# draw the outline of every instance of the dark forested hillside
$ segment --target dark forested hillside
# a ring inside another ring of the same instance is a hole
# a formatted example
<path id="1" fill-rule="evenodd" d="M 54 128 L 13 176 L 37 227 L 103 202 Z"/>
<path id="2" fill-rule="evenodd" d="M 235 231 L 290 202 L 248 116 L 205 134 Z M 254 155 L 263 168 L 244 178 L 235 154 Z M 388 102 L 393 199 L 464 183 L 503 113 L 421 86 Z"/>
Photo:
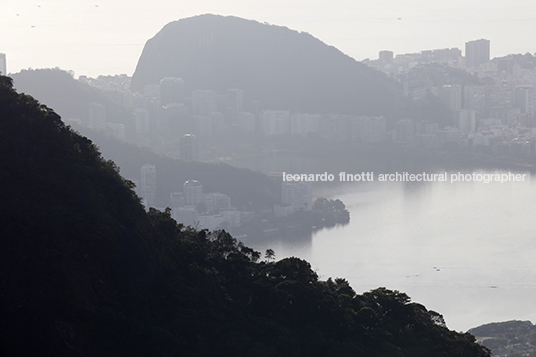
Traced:
<path id="1" fill-rule="evenodd" d="M 0 324 L 1 334 L 0 352 L 2 356 L 344 356 L 489 356 L 488 350 L 475 343 L 473 335 L 448 331 L 441 316 L 412 301 L 403 293 L 382 288 L 358 296 L 345 279 L 321 281 L 306 261 L 295 257 L 274 262 L 272 254 L 262 260 L 261 254 L 245 246 L 223 231 L 210 233 L 186 228 L 172 220 L 168 211 L 162 212 L 152 209 L 146 213 L 131 188 L 131 184 L 120 176 L 114 163 L 103 159 L 91 141 L 66 127 L 55 112 L 28 96 L 16 93 L 9 78 L 0 76 L 0 228 Z"/>

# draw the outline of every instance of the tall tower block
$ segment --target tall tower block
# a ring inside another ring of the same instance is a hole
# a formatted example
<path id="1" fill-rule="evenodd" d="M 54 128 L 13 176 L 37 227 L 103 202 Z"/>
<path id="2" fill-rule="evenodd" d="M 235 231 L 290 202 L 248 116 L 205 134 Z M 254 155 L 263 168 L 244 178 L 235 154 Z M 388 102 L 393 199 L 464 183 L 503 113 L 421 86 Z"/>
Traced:
<path id="1" fill-rule="evenodd" d="M 7 74 L 7 67 L 6 56 L 4 53 L 0 53 L 0 75 L 2 75 L 6 76 Z"/>
<path id="2" fill-rule="evenodd" d="M 465 49 L 466 67 L 476 67 L 484 63 L 489 62 L 490 58 L 490 41 L 485 39 L 478 39 L 480 40 L 470 41 L 465 43 Z"/>

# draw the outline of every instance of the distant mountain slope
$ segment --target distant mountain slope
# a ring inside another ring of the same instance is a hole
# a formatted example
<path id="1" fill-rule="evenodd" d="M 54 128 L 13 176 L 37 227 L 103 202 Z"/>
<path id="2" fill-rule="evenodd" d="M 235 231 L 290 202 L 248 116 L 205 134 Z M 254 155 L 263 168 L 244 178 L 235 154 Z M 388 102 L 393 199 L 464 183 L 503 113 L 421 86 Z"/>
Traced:
<path id="1" fill-rule="evenodd" d="M 517 357 L 523 356 L 530 357 L 536 356 L 536 326 L 529 321 L 518 321 L 514 320 L 512 321 L 500 322 L 487 324 L 471 329 L 467 332 L 474 335 L 484 345 L 492 350 L 492 356 Z"/>
<path id="2" fill-rule="evenodd" d="M 203 89 L 213 89 L 223 91 L 229 88 L 243 88 L 247 99 L 262 100 L 268 109 L 284 109 L 315 113 L 326 113 L 401 116 L 405 114 L 401 109 L 404 104 L 401 94 L 400 86 L 383 75 L 306 33 L 291 30 L 287 28 L 229 16 L 203 15 L 169 23 L 146 44 L 132 79 L 132 90 L 143 91 L 145 84 L 158 83 L 162 77 L 182 77 L 188 90 Z"/>
<path id="3" fill-rule="evenodd" d="M 65 119 L 74 118 L 80 119 L 84 124 L 89 125 L 89 109 L 90 103 L 94 102 L 102 104 L 106 107 L 107 116 L 117 123 L 129 124 L 134 120 L 132 112 L 119 104 L 114 103 L 107 97 L 103 91 L 81 82 L 74 79 L 72 73 L 58 68 L 46 69 L 24 70 L 18 73 L 12 75 L 15 87 L 18 91 L 32 96 L 41 102 L 55 108 L 55 111 Z M 131 126 L 127 125 L 127 131 Z"/>
<path id="4" fill-rule="evenodd" d="M 168 199 L 171 192 L 182 191 L 182 185 L 186 180 L 193 179 L 199 180 L 204 186 L 205 192 L 221 192 L 232 196 L 232 204 L 242 208 L 250 202 L 251 208 L 259 209 L 264 206 L 271 207 L 277 196 L 277 187 L 267 176 L 247 170 L 235 168 L 224 164 L 209 164 L 176 160 L 158 155 L 147 148 L 143 148 L 112 138 L 83 126 L 77 126 L 76 129 L 95 143 L 105 158 L 113 160 L 120 167 L 122 175 L 134 180 L 139 180 L 141 166 L 148 163 L 157 166 L 157 205 L 164 207 L 169 204 Z M 109 121 L 122 122 L 127 128 L 132 128 L 132 113 L 122 106 L 112 102 L 101 90 L 75 80 L 69 72 L 58 69 L 38 69 L 36 70 L 25 70 L 13 75 L 14 87 L 21 92 L 28 94 L 43 103 L 49 103 L 62 118 L 79 118 L 88 125 L 89 103 L 96 102 L 106 105 Z"/>

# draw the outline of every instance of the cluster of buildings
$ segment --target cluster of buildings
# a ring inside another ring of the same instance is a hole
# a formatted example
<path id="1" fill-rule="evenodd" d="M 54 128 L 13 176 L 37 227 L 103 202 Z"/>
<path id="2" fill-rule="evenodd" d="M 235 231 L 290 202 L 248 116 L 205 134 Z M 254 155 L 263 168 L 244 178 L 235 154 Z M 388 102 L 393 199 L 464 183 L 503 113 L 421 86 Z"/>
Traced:
<path id="1" fill-rule="evenodd" d="M 126 139 L 151 146 L 158 151 L 165 143 L 173 142 L 182 159 L 196 161 L 202 156 L 200 143 L 206 144 L 220 137 L 228 138 L 228 134 L 238 134 L 242 137 L 268 138 L 281 136 L 292 137 L 297 136 L 339 141 L 372 144 L 390 143 L 409 148 L 432 150 L 447 145 L 468 147 L 485 152 L 498 154 L 519 153 L 532 155 L 536 153 L 536 74 L 534 68 L 523 68 L 513 56 L 490 60 L 490 40 L 481 39 L 465 43 L 465 57 L 459 48 L 429 50 L 416 53 L 395 55 L 390 51 L 380 51 L 378 60 L 365 62 L 401 82 L 406 96 L 415 102 L 434 95 L 451 114 L 450 122 L 439 125 L 437 118 L 421 121 L 405 118 L 394 123 L 386 123 L 386 118 L 349 115 L 325 115 L 310 113 L 294 113 L 284 110 L 265 110 L 261 101 L 245 101 L 244 89 L 230 88 L 221 93 L 211 89 L 198 89 L 187 93 L 183 79 L 169 77 L 161 79 L 159 83 L 146 85 L 142 94 L 129 91 L 130 78 L 125 75 L 93 79 L 85 77 L 79 79 L 106 91 L 112 100 L 125 104 L 133 110 L 132 137 Z M 481 80 L 477 83 L 456 78 L 439 83 L 429 78 L 413 78 L 407 74 L 425 64 L 440 64 Z M 107 123 L 103 106 L 96 103 L 90 107 L 90 126 L 98 130 L 105 130 L 119 138 L 124 138 L 126 130 L 122 124 Z"/>
<path id="2" fill-rule="evenodd" d="M 236 228 L 253 217 L 253 212 L 241 212 L 232 207 L 230 197 L 224 194 L 216 192 L 206 193 L 203 192 L 203 186 L 198 180 L 189 180 L 183 183 L 183 192 L 170 192 L 168 205 L 171 209 L 171 215 L 177 222 L 201 229 L 205 229 L 213 230 L 223 228 Z M 156 203 L 156 166 L 149 164 L 144 164 L 141 169 L 138 193 L 146 209 L 150 207 L 154 207 Z"/>
<path id="3" fill-rule="evenodd" d="M 241 211 L 233 207 L 229 196 L 218 192 L 204 193 L 202 183 L 196 180 L 189 180 L 183 183 L 183 191 L 170 193 L 168 204 L 171 209 L 171 215 L 177 222 L 201 229 L 231 229 L 239 227 L 255 218 L 255 213 L 250 211 Z M 312 211 L 312 182 L 284 181 L 282 173 L 271 173 L 270 178 L 280 186 L 280 202 L 273 207 L 274 217 L 285 217 L 300 211 Z M 156 166 L 149 164 L 144 164 L 140 172 L 140 182 L 136 181 L 138 192 L 146 209 L 155 206 L 157 185 L 156 176 Z"/>
<path id="4" fill-rule="evenodd" d="M 380 51 L 378 60 L 367 60 L 363 62 L 368 65 L 378 69 L 394 77 L 406 73 L 412 68 L 424 63 L 432 63 L 430 62 L 443 63 L 454 68 L 459 68 L 473 70 L 490 61 L 490 41 L 485 39 L 478 39 L 480 40 L 470 41 L 465 43 L 465 56 L 462 56 L 462 51 L 458 48 L 450 48 L 429 50 L 425 50 L 415 53 L 398 54 L 395 56 L 393 52 L 388 50 Z"/>
<path id="5" fill-rule="evenodd" d="M 224 194 L 215 192 L 207 193 L 203 193 L 203 186 L 198 180 L 189 180 L 184 183 L 182 192 L 171 192 L 169 198 L 169 205 L 172 217 L 178 222 L 200 229 L 205 229 L 213 230 L 223 228 L 229 229 L 238 227 L 244 222 L 250 220 L 253 216 L 253 212 L 241 212 L 232 207 L 230 197 Z M 141 167 L 140 181 L 138 187 L 138 192 L 146 209 L 150 207 L 154 207 L 156 202 L 156 169 L 154 165 L 146 164 Z"/>
<path id="6" fill-rule="evenodd" d="M 170 197 L 171 215 L 177 222 L 203 229 L 213 230 L 223 228 L 228 229 L 237 228 L 246 221 L 251 220 L 253 216 L 253 212 L 241 212 L 231 206 L 231 201 L 230 197 L 224 194 L 215 192 L 207 193 L 203 193 L 203 186 L 198 180 L 189 180 L 184 183 L 182 192 L 171 192 Z"/>
<path id="7" fill-rule="evenodd" d="M 454 145 L 468 147 L 474 150 L 499 155 L 536 155 L 536 66 L 523 66 L 514 55 L 490 60 L 490 40 L 481 39 L 465 43 L 465 58 L 459 48 L 433 50 L 394 56 L 391 51 L 381 51 L 377 61 L 368 61 L 367 64 L 400 81 L 403 86 L 405 95 L 415 101 L 419 101 L 431 95 L 437 97 L 451 115 L 450 125 L 443 128 L 432 122 L 415 122 L 409 118 L 396 122 L 396 127 L 392 133 L 393 142 L 409 147 L 430 149 L 450 142 Z M 448 71 L 444 74 L 446 83 L 439 83 L 429 78 L 412 79 L 411 71 L 430 64 L 440 64 L 447 68 L 463 70 L 479 79 L 479 84 L 458 78 L 448 78 Z"/>
<path id="8" fill-rule="evenodd" d="M 223 94 L 210 89 L 200 89 L 185 94 L 185 82 L 180 78 L 165 77 L 157 84 L 145 85 L 143 94 L 130 92 L 128 77 L 122 76 L 101 76 L 96 79 L 81 76 L 80 80 L 104 90 L 112 100 L 124 104 L 133 109 L 135 137 L 128 140 L 142 144 L 150 142 L 151 147 L 158 149 L 158 140 L 178 141 L 179 157 L 186 160 L 195 161 L 199 160 L 200 142 L 206 143 L 216 138 L 235 134 L 258 137 L 287 136 L 313 136 L 325 139 L 359 141 L 366 143 L 379 143 L 386 140 L 386 118 L 345 115 L 329 115 L 294 113 L 284 110 L 264 110 L 261 101 L 244 101 L 244 89 L 229 88 Z M 106 122 L 105 107 L 94 102 L 90 109 L 90 126 L 96 130 L 103 130 L 112 125 Z M 124 128 L 114 126 L 119 135 L 123 135 Z M 106 129 L 112 134 L 111 129 Z"/>
<path id="9" fill-rule="evenodd" d="M 346 141 L 359 141 L 365 143 L 378 143 L 386 141 L 386 121 L 384 117 L 353 116 L 351 115 L 327 115 L 313 114 L 291 113 L 288 111 L 272 111 L 262 111 L 261 121 L 262 125 L 262 134 L 266 137 L 282 135 L 288 135 L 293 136 L 298 135 L 304 137 L 312 136 L 327 140 Z"/>

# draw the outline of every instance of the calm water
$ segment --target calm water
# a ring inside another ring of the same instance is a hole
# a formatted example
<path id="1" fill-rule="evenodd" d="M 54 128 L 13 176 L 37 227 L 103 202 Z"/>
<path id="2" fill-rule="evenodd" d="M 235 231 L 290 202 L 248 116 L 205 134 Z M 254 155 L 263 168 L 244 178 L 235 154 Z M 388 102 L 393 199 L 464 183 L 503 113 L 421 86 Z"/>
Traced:
<path id="1" fill-rule="evenodd" d="M 308 260 L 321 278 L 343 277 L 349 280 L 356 291 L 360 293 L 382 286 L 407 293 L 413 300 L 444 315 L 449 328 L 461 331 L 486 323 L 516 319 L 536 321 L 536 183 L 529 180 L 525 182 L 496 183 L 466 182 L 462 183 L 436 182 L 422 185 L 378 182 L 360 183 L 335 183 L 316 189 L 315 196 L 339 198 L 346 204 L 351 214 L 351 223 L 345 226 L 321 230 L 308 237 L 254 243 L 256 249 L 263 250 L 269 247 L 275 250 L 278 259 L 290 256 L 296 256 Z"/>

